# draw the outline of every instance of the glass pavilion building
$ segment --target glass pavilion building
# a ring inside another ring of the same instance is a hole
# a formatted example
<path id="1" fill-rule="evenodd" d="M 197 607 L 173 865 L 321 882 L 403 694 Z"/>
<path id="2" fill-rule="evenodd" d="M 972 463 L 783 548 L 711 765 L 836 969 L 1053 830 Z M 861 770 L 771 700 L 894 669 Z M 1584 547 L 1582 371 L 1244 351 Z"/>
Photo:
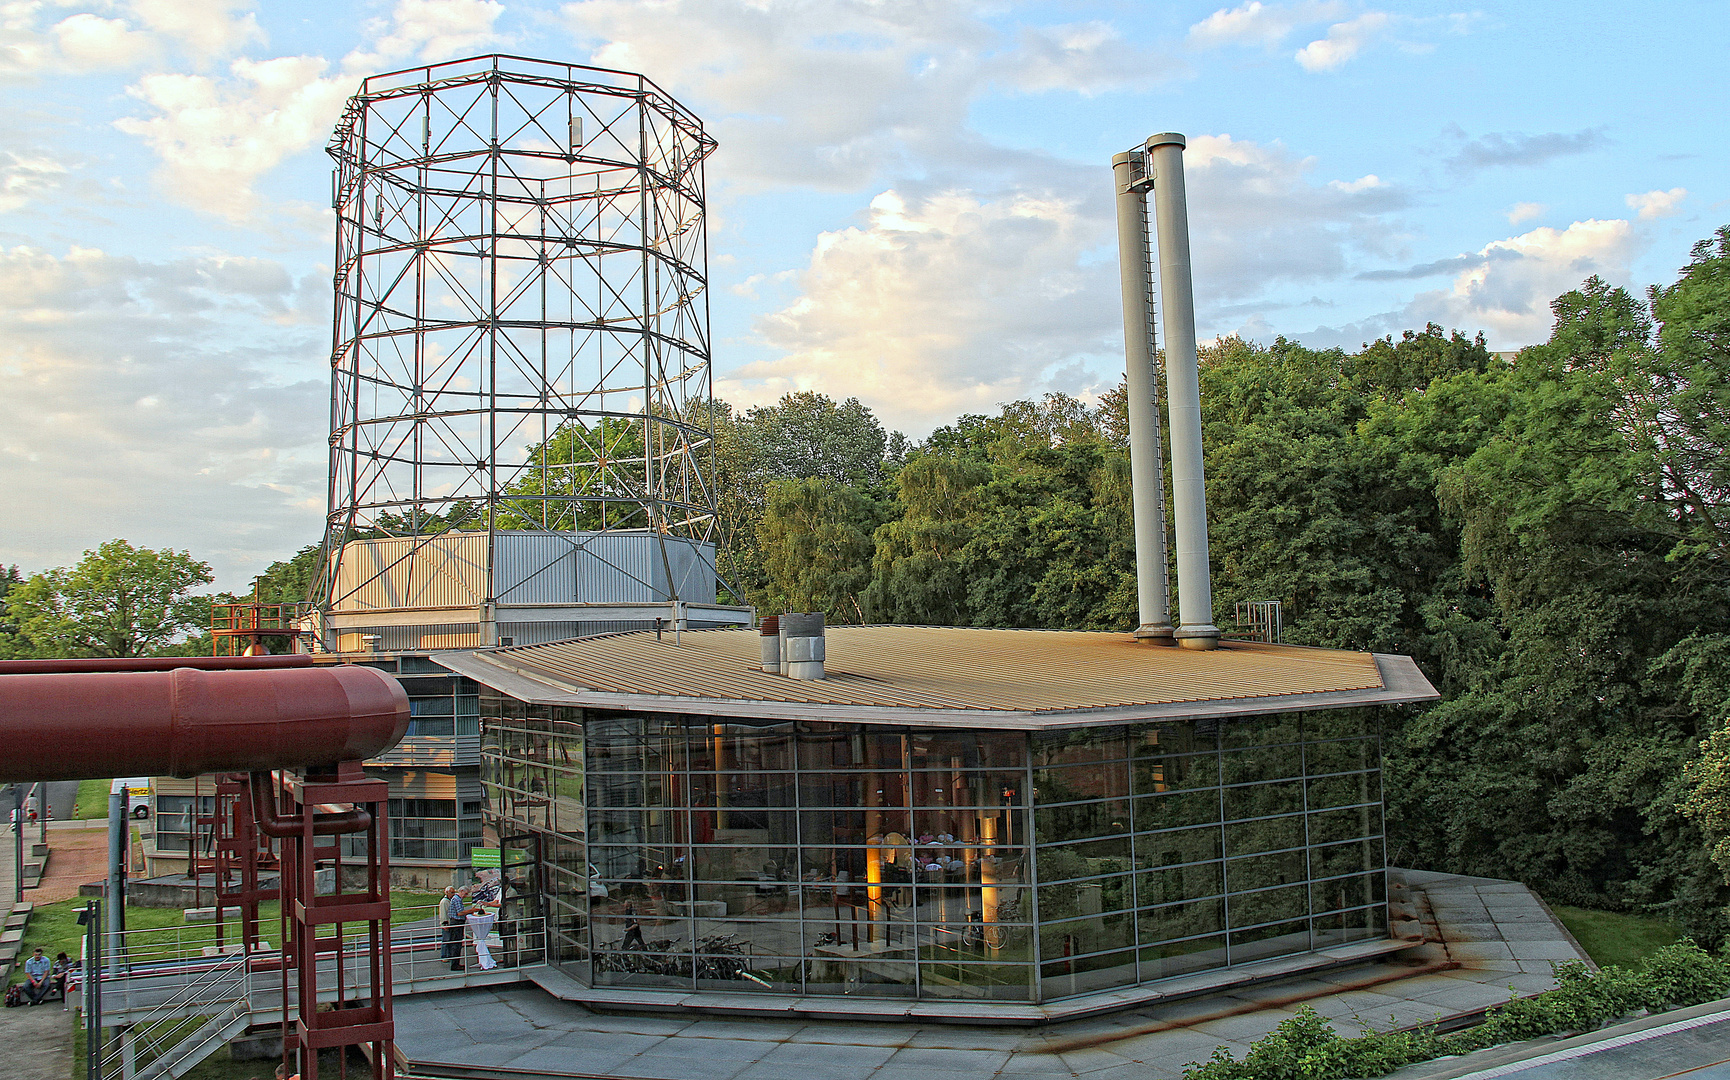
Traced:
<path id="1" fill-rule="evenodd" d="M 550 959 L 577 984 L 628 1002 L 630 990 L 738 994 L 821 995 L 1043 1005 L 1103 991 L 1158 990 L 1162 981 L 1216 970 L 1222 983 L 1268 959 L 1309 953 L 1348 959 L 1388 946 L 1378 708 L 1437 696 L 1409 658 L 1235 642 L 1211 653 L 1162 648 L 1103 633 L 899 627 L 830 627 L 826 679 L 806 682 L 760 672 L 754 631 L 641 632 L 436 658 L 481 685 L 483 782 L 488 830 L 504 848 L 521 913 L 548 916 Z"/>

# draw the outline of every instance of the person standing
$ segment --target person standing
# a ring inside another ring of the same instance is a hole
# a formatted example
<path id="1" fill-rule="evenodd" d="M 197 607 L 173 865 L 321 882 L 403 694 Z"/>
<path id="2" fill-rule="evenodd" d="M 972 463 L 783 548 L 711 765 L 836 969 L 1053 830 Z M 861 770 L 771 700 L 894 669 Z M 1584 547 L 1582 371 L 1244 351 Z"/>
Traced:
<path id="1" fill-rule="evenodd" d="M 454 890 L 448 904 L 446 918 L 446 931 L 451 971 L 460 972 L 464 969 L 461 953 L 461 941 L 469 905 L 470 890 L 468 886 Z M 441 956 L 445 955 L 442 947 Z"/>
<path id="2" fill-rule="evenodd" d="M 436 924 L 439 928 L 440 940 L 439 958 L 444 961 L 458 960 L 460 965 L 460 951 L 463 923 L 461 917 L 452 918 L 452 904 L 457 899 L 455 886 L 446 886 L 437 908 Z"/>
<path id="3" fill-rule="evenodd" d="M 467 925 L 473 938 L 477 959 L 483 971 L 493 969 L 496 965 L 489 948 L 487 940 L 498 912 L 500 891 L 496 883 L 490 877 L 480 876 L 471 888 L 469 899 L 473 909 L 466 916 Z"/>

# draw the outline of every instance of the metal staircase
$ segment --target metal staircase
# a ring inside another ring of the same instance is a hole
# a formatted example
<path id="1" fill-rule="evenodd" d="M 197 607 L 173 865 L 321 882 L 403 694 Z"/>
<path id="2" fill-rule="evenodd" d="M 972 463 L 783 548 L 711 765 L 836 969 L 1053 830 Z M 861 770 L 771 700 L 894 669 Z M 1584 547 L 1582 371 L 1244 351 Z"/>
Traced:
<path id="1" fill-rule="evenodd" d="M 109 1041 L 97 1055 L 97 1080 L 178 1080 L 213 1052 L 246 1030 L 252 1019 L 250 957 L 238 951 L 191 978 L 176 983 L 121 1030 L 118 1038 Z M 148 984 L 127 989 L 130 996 L 149 994 Z"/>

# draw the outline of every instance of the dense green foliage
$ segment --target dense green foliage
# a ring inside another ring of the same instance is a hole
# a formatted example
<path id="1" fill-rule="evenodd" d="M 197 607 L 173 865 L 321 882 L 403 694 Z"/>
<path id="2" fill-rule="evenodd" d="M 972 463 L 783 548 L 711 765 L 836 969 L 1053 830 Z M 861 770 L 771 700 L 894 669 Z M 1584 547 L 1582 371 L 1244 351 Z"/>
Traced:
<path id="1" fill-rule="evenodd" d="M 192 588 L 212 581 L 209 565 L 184 552 L 138 548 L 116 538 L 89 552 L 75 566 L 38 573 L 21 582 L 10 583 L 5 595 L 6 613 L 17 628 L 16 635 L 29 641 L 37 653 L 56 656 L 135 657 L 176 653 L 189 634 L 209 625 L 209 597 L 192 595 Z"/>
<path id="2" fill-rule="evenodd" d="M 1642 298 L 1593 278 L 1555 301 L 1552 338 L 1510 360 L 1436 325 L 1370 343 L 1355 353 L 1229 339 L 1204 352 L 1201 371 L 1216 622 L 1229 622 L 1235 601 L 1282 600 L 1288 642 L 1411 654 L 1445 696 L 1439 706 L 1387 718 L 1390 856 L 1401 864 L 1525 880 L 1563 903 L 1660 915 L 1713 945 L 1726 935 L 1726 874 L 1713 865 L 1702 829 L 1730 852 L 1730 734 L 1685 776 L 1701 745 L 1730 711 L 1730 227 L 1697 246 L 1677 281 Z M 775 410 L 753 410 L 756 439 L 781 446 L 776 457 L 736 455 L 783 483 L 758 482 L 736 506 L 730 559 L 743 595 L 768 612 L 809 605 L 840 621 L 1129 629 L 1135 610 L 1122 388 L 1092 407 L 1061 395 L 1006 405 L 997 417 L 965 416 L 871 469 L 871 454 L 888 443 L 868 414 L 804 394 L 794 411 L 826 422 L 783 423 Z M 819 442 L 850 421 L 863 425 L 849 468 L 818 472 Z"/>
<path id="3" fill-rule="evenodd" d="M 1634 970 L 1610 966 L 1594 974 L 1576 961 L 1557 966 L 1558 988 L 1493 1009 L 1483 1024 L 1444 1036 L 1431 1028 L 1379 1031 L 1367 1027 L 1361 1037 L 1340 1037 L 1308 1004 L 1254 1045 L 1240 1063 L 1222 1046 L 1209 1061 L 1184 1070 L 1185 1080 L 1321 1080 L 1383 1076 L 1408 1064 L 1507 1043 L 1566 1033 L 1587 1032 L 1642 1010 L 1659 1012 L 1715 1000 L 1730 990 L 1730 963 L 1709 955 L 1689 940 L 1656 951 Z"/>

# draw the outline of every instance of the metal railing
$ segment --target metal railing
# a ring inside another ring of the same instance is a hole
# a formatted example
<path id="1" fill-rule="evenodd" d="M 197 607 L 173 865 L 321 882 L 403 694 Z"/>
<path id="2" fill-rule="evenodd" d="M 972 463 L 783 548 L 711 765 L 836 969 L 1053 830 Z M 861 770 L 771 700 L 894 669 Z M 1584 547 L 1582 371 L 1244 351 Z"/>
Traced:
<path id="1" fill-rule="evenodd" d="M 237 952 L 216 962 L 166 979 L 161 972 L 150 980 L 163 994 L 142 1011 L 127 1008 L 128 1023 L 115 1027 L 93 1056 L 93 1080 L 118 1077 L 127 1080 L 173 1080 L 203 1060 L 213 1050 L 244 1029 L 252 1011 L 250 958 Z M 116 979 L 112 973 L 102 980 L 111 1008 L 132 997 L 141 987 L 118 985 L 142 980 L 143 975 Z M 97 990 L 94 979 L 86 983 L 86 997 Z M 127 996 L 118 1001 L 113 996 L 117 990 Z"/>
<path id="2" fill-rule="evenodd" d="M 108 1037 L 97 1036 L 87 1072 L 89 1080 L 175 1080 L 255 1022 L 280 1019 L 284 981 L 294 997 L 296 972 L 284 969 L 280 944 L 261 939 L 251 953 L 243 953 L 238 923 L 223 923 L 220 944 L 215 923 L 122 931 L 118 951 L 100 966 L 103 977 L 82 982 L 87 1017 L 97 1008 Z M 482 941 L 491 964 L 483 970 L 471 923 L 439 926 L 430 908 L 397 910 L 390 937 L 390 973 L 394 994 L 412 993 L 465 985 L 479 976 L 492 983 L 491 971 L 513 972 L 547 962 L 546 922 L 542 917 L 495 919 Z M 359 935 L 319 962 L 341 968 L 341 979 L 319 980 L 333 1000 L 340 986 L 355 987 L 368 969 L 368 942 Z"/>
<path id="3" fill-rule="evenodd" d="M 219 942 L 216 924 L 208 923 L 122 931 L 116 954 L 107 958 L 104 986 L 109 994 L 125 994 L 130 985 L 160 984 L 164 980 L 198 981 L 208 971 L 241 961 L 240 925 L 233 921 L 223 923 Z M 471 924 L 436 926 L 434 908 L 397 909 L 391 932 L 391 962 L 393 985 L 412 992 L 416 983 L 472 975 L 482 970 Z M 495 967 L 513 969 L 544 964 L 547 953 L 545 918 L 508 916 L 494 921 L 487 935 L 487 950 Z M 274 974 L 281 966 L 281 953 L 272 919 L 261 922 L 260 932 L 271 936 L 259 940 L 248 965 L 253 972 Z M 364 965 L 368 946 L 364 937 L 358 936 L 345 942 L 339 959 L 357 974 Z M 110 1011 L 125 1007 L 116 999 L 110 1001 Z M 331 953 L 328 962 L 337 963 L 337 954 Z M 266 980 L 279 988 L 278 978 Z"/>

